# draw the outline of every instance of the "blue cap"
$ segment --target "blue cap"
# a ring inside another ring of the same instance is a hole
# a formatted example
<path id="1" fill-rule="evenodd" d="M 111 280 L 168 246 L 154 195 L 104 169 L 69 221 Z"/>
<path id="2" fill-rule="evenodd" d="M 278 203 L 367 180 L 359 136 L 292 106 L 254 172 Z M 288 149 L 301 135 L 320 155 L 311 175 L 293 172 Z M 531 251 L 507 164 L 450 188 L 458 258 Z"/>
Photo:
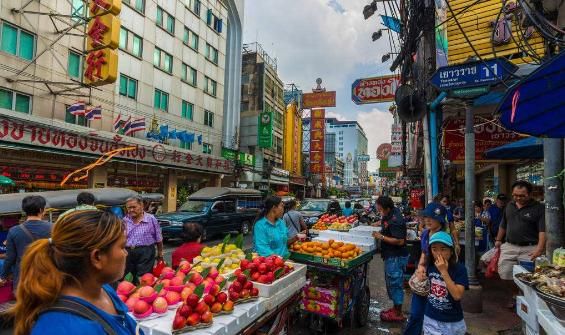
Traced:
<path id="1" fill-rule="evenodd" d="M 424 210 L 422 215 L 425 217 L 428 217 L 433 219 L 439 222 L 443 225 L 445 225 L 446 221 L 446 214 L 447 216 L 446 208 L 441 204 L 433 202 L 433 203 L 428 204 Z"/>
<path id="2" fill-rule="evenodd" d="M 433 243 L 441 243 L 447 246 L 452 247 L 453 247 L 453 242 L 452 238 L 448 233 L 441 231 L 433 234 L 430 239 L 429 242 L 430 248 Z"/>

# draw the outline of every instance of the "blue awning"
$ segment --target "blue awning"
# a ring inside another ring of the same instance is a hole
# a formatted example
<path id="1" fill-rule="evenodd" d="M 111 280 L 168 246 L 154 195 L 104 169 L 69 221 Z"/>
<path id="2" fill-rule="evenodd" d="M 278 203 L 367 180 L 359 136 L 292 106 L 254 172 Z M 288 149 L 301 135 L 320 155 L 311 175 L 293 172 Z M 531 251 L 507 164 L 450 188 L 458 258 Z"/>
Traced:
<path id="1" fill-rule="evenodd" d="M 507 91 L 497 111 L 500 116 L 501 123 L 508 129 L 534 136 L 557 138 L 565 138 L 565 50 L 541 66 L 530 75 L 526 77 Z"/>
<path id="2" fill-rule="evenodd" d="M 543 159 L 543 140 L 535 137 L 527 137 L 527 138 L 487 150 L 484 155 L 489 159 Z"/>

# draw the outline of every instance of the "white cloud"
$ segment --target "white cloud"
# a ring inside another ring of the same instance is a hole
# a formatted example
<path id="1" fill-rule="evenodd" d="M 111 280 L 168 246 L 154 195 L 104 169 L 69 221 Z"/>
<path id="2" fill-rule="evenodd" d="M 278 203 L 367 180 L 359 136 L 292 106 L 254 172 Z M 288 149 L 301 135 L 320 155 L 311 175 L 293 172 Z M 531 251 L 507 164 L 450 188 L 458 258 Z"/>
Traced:
<path id="1" fill-rule="evenodd" d="M 357 115 L 357 121 L 363 128 L 368 139 L 368 153 L 371 157 L 371 160 L 368 165 L 368 171 L 375 171 L 378 167 L 378 161 L 376 158 L 376 151 L 379 145 L 383 143 L 390 143 L 391 137 L 391 127 L 393 123 L 393 117 L 391 113 L 387 111 L 383 111 L 377 108 L 373 108 L 370 112 L 359 112 Z"/>
<path id="2" fill-rule="evenodd" d="M 347 117 L 337 112 L 332 111 L 330 110 L 326 110 L 326 115 L 325 113 L 326 118 L 335 118 L 340 121 L 344 121 L 347 120 Z"/>

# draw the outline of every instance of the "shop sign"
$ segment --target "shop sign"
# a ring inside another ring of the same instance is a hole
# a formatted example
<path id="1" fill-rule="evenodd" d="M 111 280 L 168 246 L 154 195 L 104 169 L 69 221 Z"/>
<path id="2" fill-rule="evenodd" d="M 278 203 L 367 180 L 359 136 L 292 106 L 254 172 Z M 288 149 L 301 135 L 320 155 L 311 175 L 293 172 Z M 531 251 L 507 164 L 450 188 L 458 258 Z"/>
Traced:
<path id="1" fill-rule="evenodd" d="M 366 162 L 370 161 L 370 157 L 369 155 L 361 154 L 357 156 L 357 161 L 362 162 Z"/>
<path id="2" fill-rule="evenodd" d="M 289 180 L 291 184 L 304 185 L 305 183 L 305 179 L 304 177 L 294 176 L 290 176 Z"/>
<path id="3" fill-rule="evenodd" d="M 118 16 L 121 10 L 121 0 L 88 0 L 90 19 L 87 26 L 86 50 L 85 62 L 84 79 L 85 84 L 93 86 L 99 86 L 115 82 L 117 78 L 118 56 L 116 50 L 119 44 L 120 26 L 120 21 Z"/>
<path id="4" fill-rule="evenodd" d="M 479 86 L 492 85 L 507 79 L 519 68 L 505 58 L 498 58 L 482 61 L 471 62 L 462 64 L 442 67 L 435 72 L 430 80 L 431 84 L 438 90 L 446 90 L 458 88 L 463 88 Z"/>
<path id="5" fill-rule="evenodd" d="M 24 145 L 29 145 L 52 149 L 74 152 L 99 156 L 113 150 L 129 147 L 135 147 L 135 150 L 123 151 L 116 158 L 140 162 L 155 163 L 183 168 L 187 168 L 220 173 L 233 173 L 233 166 L 230 160 L 218 159 L 208 155 L 201 155 L 185 150 L 148 142 L 147 145 L 127 142 L 127 137 L 116 135 L 111 139 L 81 135 L 71 132 L 31 123 L 10 120 L 0 117 L 0 141 L 9 142 Z"/>
<path id="6" fill-rule="evenodd" d="M 258 144 L 260 148 L 265 148 L 269 149 L 272 147 L 273 137 L 273 112 L 263 112 L 259 114 L 258 125 L 259 125 L 258 130 Z"/>
<path id="7" fill-rule="evenodd" d="M 268 191 L 269 189 L 268 185 L 267 185 L 262 184 L 258 186 L 258 190 L 263 191 Z"/>
<path id="8" fill-rule="evenodd" d="M 488 119 L 476 117 L 474 120 L 475 146 L 475 157 L 476 161 L 485 161 L 484 154 L 487 150 L 521 139 L 521 136 L 513 132 L 507 130 L 496 124 L 494 119 Z M 464 137 L 465 119 L 452 119 L 445 122 L 444 127 L 444 147 L 450 161 L 464 161 L 465 157 Z"/>
<path id="9" fill-rule="evenodd" d="M 278 176 L 285 177 L 289 177 L 290 174 L 289 171 L 274 167 L 273 166 L 271 173 L 272 174 Z"/>
<path id="10" fill-rule="evenodd" d="M 310 172 L 314 174 L 320 174 L 324 172 L 324 165 L 325 143 L 325 110 L 323 109 L 311 110 L 310 135 Z"/>
<path id="11" fill-rule="evenodd" d="M 395 93 L 397 88 L 400 84 L 400 77 L 397 75 L 387 75 L 389 76 L 384 76 L 360 79 L 355 80 L 352 85 L 352 100 L 356 105 L 366 104 L 388 102 L 394 101 Z"/>
<path id="12" fill-rule="evenodd" d="M 255 159 L 254 155 L 246 153 L 240 152 L 239 153 L 239 162 L 244 165 L 250 166 L 254 166 L 255 164 Z M 222 157 L 232 161 L 234 161 L 237 153 L 236 151 L 231 149 L 222 147 L 221 154 Z"/>
<path id="13" fill-rule="evenodd" d="M 336 107 L 336 91 L 327 91 L 325 92 L 304 93 L 302 96 L 302 108 L 307 109 L 313 108 Z"/>

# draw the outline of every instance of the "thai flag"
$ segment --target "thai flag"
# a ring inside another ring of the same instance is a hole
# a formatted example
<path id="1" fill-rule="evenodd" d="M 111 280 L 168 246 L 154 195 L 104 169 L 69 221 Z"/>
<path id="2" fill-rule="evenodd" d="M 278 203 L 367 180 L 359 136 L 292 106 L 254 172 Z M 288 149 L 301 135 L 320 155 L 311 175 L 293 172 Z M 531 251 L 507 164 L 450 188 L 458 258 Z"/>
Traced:
<path id="1" fill-rule="evenodd" d="M 129 116 L 127 120 L 125 122 L 122 128 L 123 129 L 123 133 L 127 135 L 130 133 L 131 123 L 131 116 Z"/>
<path id="2" fill-rule="evenodd" d="M 119 131 L 121 127 L 121 112 L 114 121 L 113 124 L 113 128 L 115 132 Z"/>
<path id="3" fill-rule="evenodd" d="M 129 129 L 125 134 L 128 135 L 134 134 L 136 132 L 145 130 L 145 119 L 143 116 L 142 118 L 138 118 L 132 121 L 131 121 Z"/>
<path id="4" fill-rule="evenodd" d="M 85 103 L 81 101 L 77 101 L 77 102 L 71 105 L 67 108 L 67 111 L 71 114 L 76 116 L 85 115 L 86 110 L 85 107 Z"/>
<path id="5" fill-rule="evenodd" d="M 102 111 L 101 106 L 97 106 L 97 107 L 91 109 L 87 111 L 85 115 L 88 120 L 98 120 L 102 119 Z"/>

